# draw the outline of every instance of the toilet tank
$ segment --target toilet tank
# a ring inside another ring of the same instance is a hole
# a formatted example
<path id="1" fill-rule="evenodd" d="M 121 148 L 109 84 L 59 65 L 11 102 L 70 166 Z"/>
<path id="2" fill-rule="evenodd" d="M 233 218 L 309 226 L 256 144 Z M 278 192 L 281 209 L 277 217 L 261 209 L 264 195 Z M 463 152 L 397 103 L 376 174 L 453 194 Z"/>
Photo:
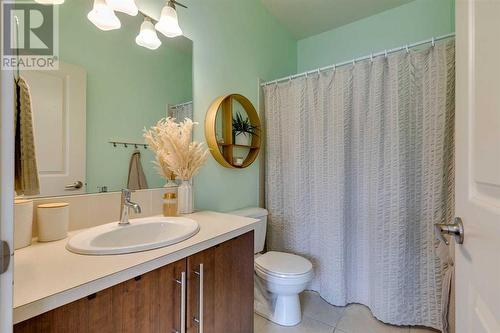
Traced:
<path id="1" fill-rule="evenodd" d="M 258 219 L 259 221 L 255 229 L 254 240 L 254 254 L 259 253 L 263 251 L 266 237 L 268 211 L 266 209 L 255 207 L 247 208 L 234 211 L 227 213 L 230 214 Z"/>

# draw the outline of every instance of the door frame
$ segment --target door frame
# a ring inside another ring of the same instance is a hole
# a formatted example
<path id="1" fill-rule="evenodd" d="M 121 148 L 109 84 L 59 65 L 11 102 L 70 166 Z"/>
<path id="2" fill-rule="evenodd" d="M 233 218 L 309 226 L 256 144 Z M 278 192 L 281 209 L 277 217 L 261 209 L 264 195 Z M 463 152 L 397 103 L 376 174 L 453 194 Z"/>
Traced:
<path id="1" fill-rule="evenodd" d="M 13 269 L 14 255 L 13 232 L 14 190 L 14 87 L 13 83 L 14 73 L 8 70 L 0 70 L 0 166 L 0 239 L 6 241 L 9 245 L 11 258 L 9 266 L 7 271 L 0 275 L 0 331 L 5 333 L 12 332 L 13 304 Z"/>

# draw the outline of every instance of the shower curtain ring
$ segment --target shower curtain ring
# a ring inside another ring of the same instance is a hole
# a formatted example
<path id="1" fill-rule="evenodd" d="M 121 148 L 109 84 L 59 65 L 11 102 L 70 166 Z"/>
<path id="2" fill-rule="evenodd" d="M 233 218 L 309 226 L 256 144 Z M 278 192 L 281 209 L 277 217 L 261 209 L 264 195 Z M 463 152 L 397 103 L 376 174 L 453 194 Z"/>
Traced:
<path id="1" fill-rule="evenodd" d="M 432 37 L 431 44 L 434 48 L 435 45 L 435 39 L 436 38 Z"/>
<path id="2" fill-rule="evenodd" d="M 370 55 L 370 61 L 373 62 L 373 51 Z"/>
<path id="3" fill-rule="evenodd" d="M 409 46 L 407 43 L 405 47 L 407 53 L 409 53 Z"/>
<path id="4" fill-rule="evenodd" d="M 388 56 L 388 51 L 386 50 L 384 50 L 384 55 L 386 59 Z"/>

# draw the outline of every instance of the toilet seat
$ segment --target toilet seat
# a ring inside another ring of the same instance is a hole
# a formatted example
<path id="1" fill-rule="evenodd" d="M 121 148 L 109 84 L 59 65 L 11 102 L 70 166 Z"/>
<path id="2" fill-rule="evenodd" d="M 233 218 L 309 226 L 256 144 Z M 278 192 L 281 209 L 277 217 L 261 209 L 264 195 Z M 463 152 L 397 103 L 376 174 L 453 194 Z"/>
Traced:
<path id="1" fill-rule="evenodd" d="M 263 277 L 270 277 L 294 280 L 300 280 L 307 279 L 312 273 L 312 265 L 310 261 L 300 256 L 282 252 L 270 251 L 260 256 L 255 259 L 255 269 L 257 273 Z"/>

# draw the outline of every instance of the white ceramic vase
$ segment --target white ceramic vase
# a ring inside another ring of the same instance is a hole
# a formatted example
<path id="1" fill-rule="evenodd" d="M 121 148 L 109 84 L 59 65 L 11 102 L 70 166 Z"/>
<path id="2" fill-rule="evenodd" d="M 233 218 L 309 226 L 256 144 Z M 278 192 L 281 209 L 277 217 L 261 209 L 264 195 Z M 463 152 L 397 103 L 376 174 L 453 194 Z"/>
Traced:
<path id="1" fill-rule="evenodd" d="M 189 214 L 193 212 L 194 211 L 193 196 L 193 192 L 191 182 L 190 180 L 183 180 L 179 187 L 178 188 L 178 210 L 179 214 Z"/>
<path id="2" fill-rule="evenodd" d="M 249 146 L 251 145 L 251 135 L 247 133 L 240 133 L 236 135 L 235 136 L 235 143 L 236 145 Z"/>

